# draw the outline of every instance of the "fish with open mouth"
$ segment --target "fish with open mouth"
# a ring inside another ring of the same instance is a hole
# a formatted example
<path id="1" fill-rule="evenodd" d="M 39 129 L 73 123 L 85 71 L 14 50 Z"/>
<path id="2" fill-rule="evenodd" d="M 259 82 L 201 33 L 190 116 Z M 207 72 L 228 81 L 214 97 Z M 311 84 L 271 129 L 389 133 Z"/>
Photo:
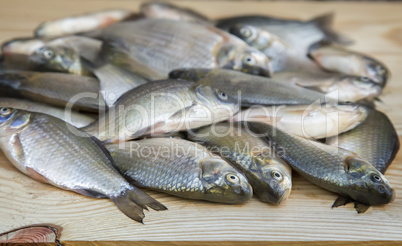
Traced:
<path id="1" fill-rule="evenodd" d="M 198 144 L 181 139 L 169 138 L 151 138 L 142 140 L 124 143 L 123 147 L 119 144 L 106 145 L 112 156 L 118 169 L 130 180 L 136 185 L 144 187 L 173 195 L 190 199 L 205 200 L 214 202 L 234 204 L 235 203 L 242 203 L 252 198 L 253 190 L 245 176 L 220 157 L 213 154 L 205 148 Z"/>
<path id="2" fill-rule="evenodd" d="M 286 200 L 291 191 L 292 183 L 291 168 L 261 139 L 250 134 L 244 129 L 229 123 L 220 123 L 200 128 L 188 133 L 188 138 L 207 147 L 208 149 L 226 159 L 246 176 L 252 187 L 254 192 L 261 201 L 277 205 Z"/>
<path id="3" fill-rule="evenodd" d="M 270 76 L 272 72 L 271 66 L 267 57 L 262 53 L 231 34 L 227 33 L 212 26 L 206 26 L 188 22 L 160 19 L 144 19 L 139 21 L 118 23 L 114 25 L 88 34 L 90 36 L 103 40 L 104 44 L 101 52 L 101 56 L 104 61 L 129 70 L 138 74 L 147 79 L 154 80 L 167 78 L 170 71 L 174 69 L 191 67 L 217 68 L 222 67 L 241 71 L 257 75 Z"/>
<path id="4" fill-rule="evenodd" d="M 153 81 L 139 86 L 123 94 L 109 110 L 94 123 L 83 129 L 96 137 L 106 143 L 113 143 L 120 142 L 146 135 L 156 135 L 196 128 L 217 122 L 226 120 L 234 114 L 238 112 L 239 106 L 234 98 L 230 97 L 224 92 L 209 86 L 199 85 L 191 81 L 175 80 L 163 80 L 159 81 Z"/>
<path id="5" fill-rule="evenodd" d="M 157 210 L 166 210 L 165 206 L 139 189 L 128 183 L 114 167 L 114 163 L 109 154 L 97 140 L 61 120 L 48 115 L 9 108 L 0 108 L 0 147 L 6 156 L 19 171 L 38 181 L 50 184 L 59 188 L 73 191 L 93 198 L 110 198 L 123 213 L 135 221 L 142 222 L 144 217 L 143 209 L 151 208 Z"/>

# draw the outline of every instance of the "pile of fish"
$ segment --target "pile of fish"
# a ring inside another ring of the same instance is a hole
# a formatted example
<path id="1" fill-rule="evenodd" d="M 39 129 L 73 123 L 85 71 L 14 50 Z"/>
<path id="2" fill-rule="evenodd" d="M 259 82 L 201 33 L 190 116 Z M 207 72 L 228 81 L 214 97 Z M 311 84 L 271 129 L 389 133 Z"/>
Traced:
<path id="1" fill-rule="evenodd" d="M 3 44 L 0 66 L 0 148 L 17 169 L 34 179 L 90 197 L 111 199 L 124 214 L 141 223 L 146 209 L 165 210 L 165 206 L 137 187 L 143 187 L 180 197 L 229 204 L 244 203 L 254 195 L 263 202 L 279 206 L 289 197 L 292 189 L 292 169 L 313 184 L 340 195 L 332 207 L 354 202 L 358 213 L 365 212 L 371 205 L 388 204 L 396 195 L 384 175 L 399 149 L 399 140 L 394 127 L 386 115 L 376 110 L 375 104 L 390 75 L 386 67 L 376 59 L 350 50 L 345 46 L 352 41 L 331 29 L 333 14 L 325 15 L 306 21 L 283 19 L 266 16 L 240 16 L 211 20 L 192 10 L 160 2 L 149 2 L 142 5 L 139 14 L 123 9 L 108 10 L 45 22 L 34 31 L 34 37 L 13 39 Z"/>

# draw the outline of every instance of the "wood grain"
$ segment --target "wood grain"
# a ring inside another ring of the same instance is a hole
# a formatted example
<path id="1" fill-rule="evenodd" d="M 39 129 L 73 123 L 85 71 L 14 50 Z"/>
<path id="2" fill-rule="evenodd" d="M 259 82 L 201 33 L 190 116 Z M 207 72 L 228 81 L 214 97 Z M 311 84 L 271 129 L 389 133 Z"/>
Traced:
<path id="1" fill-rule="evenodd" d="M 353 210 L 352 205 L 335 209 L 330 207 L 337 195 L 318 188 L 295 174 L 292 193 L 286 203 L 277 207 L 264 204 L 255 199 L 243 205 L 225 205 L 191 201 L 153 192 L 149 193 L 166 205 L 170 210 L 163 212 L 146 212 L 145 225 L 138 224 L 125 217 L 109 200 L 93 199 L 36 182 L 20 173 L 0 153 L 0 233 L 32 224 L 54 224 L 63 227 L 62 241 L 89 241 L 93 240 L 108 241 L 250 241 L 269 241 L 372 240 L 402 240 L 402 154 L 399 154 L 386 175 L 396 191 L 397 199 L 389 205 L 372 207 L 367 213 L 359 215 Z M 383 61 L 390 69 L 393 75 L 384 92 L 379 108 L 388 114 L 400 134 L 402 133 L 402 116 L 400 112 L 402 105 L 402 7 L 402 3 L 308 2 L 279 2 L 179 1 L 178 5 L 191 7 L 213 18 L 241 14 L 267 14 L 304 19 L 332 11 L 336 13 L 335 28 L 357 41 L 351 48 L 369 54 Z M 0 42 L 11 38 L 31 35 L 34 28 L 42 21 L 84 12 L 111 7 L 121 7 L 137 10 L 139 3 L 138 1 L 50 0 L 25 1 L 21 0 L 4 1 L 0 2 Z M 164 245 L 182 245 L 186 244 L 172 242 Z"/>

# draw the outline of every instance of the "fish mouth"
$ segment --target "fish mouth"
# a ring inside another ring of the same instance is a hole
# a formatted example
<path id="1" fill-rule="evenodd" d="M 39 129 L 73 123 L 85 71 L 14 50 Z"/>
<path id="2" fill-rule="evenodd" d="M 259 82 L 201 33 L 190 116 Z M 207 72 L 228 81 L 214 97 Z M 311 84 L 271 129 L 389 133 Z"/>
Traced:
<path id="1" fill-rule="evenodd" d="M 396 197 L 396 193 L 394 189 L 391 189 L 391 193 L 392 193 L 389 203 L 393 202 L 394 201 Z"/>
<path id="2" fill-rule="evenodd" d="M 254 75 L 262 76 L 267 77 L 271 77 L 273 74 L 273 72 L 271 68 L 267 68 L 256 66 L 254 67 L 250 67 L 242 69 L 243 72 L 248 73 Z"/>

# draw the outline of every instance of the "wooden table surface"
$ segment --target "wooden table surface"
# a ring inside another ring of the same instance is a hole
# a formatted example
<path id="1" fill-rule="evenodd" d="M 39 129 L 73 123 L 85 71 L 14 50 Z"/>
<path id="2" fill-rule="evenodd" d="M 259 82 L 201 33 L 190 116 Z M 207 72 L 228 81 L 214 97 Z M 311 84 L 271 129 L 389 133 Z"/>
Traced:
<path id="1" fill-rule="evenodd" d="M 396 191 L 397 197 L 394 202 L 385 206 L 371 207 L 367 213 L 358 215 L 351 204 L 331 210 L 331 205 L 337 196 L 311 184 L 297 175 L 294 175 L 293 189 L 289 198 L 283 205 L 273 206 L 262 203 L 255 198 L 243 205 L 225 205 L 186 200 L 155 192 L 148 192 L 168 207 L 169 211 L 159 212 L 146 212 L 145 225 L 134 222 L 123 215 L 110 200 L 89 198 L 70 192 L 61 190 L 35 181 L 20 173 L 0 154 L 0 233 L 16 228 L 33 224 L 44 223 L 55 224 L 63 228 L 61 241 L 113 241 L 117 240 L 130 241 L 273 241 L 343 240 L 402 240 L 402 151 L 387 172 L 386 176 Z M 392 120 L 400 135 L 402 131 L 402 3 L 372 2 L 264 2 L 242 1 L 178 1 L 178 5 L 192 7 L 212 18 L 241 14 L 266 14 L 304 19 L 332 11 L 336 12 L 335 28 L 357 41 L 351 48 L 371 55 L 383 61 L 392 72 L 392 77 L 384 91 L 379 106 Z M 16 37 L 29 36 L 40 22 L 64 16 L 111 7 L 122 7 L 134 10 L 138 9 L 140 2 L 124 0 L 117 1 L 107 0 L 94 1 L 90 0 L 41 0 L 33 1 L 14 0 L 10 1 L 0 0 L 0 42 Z"/>

